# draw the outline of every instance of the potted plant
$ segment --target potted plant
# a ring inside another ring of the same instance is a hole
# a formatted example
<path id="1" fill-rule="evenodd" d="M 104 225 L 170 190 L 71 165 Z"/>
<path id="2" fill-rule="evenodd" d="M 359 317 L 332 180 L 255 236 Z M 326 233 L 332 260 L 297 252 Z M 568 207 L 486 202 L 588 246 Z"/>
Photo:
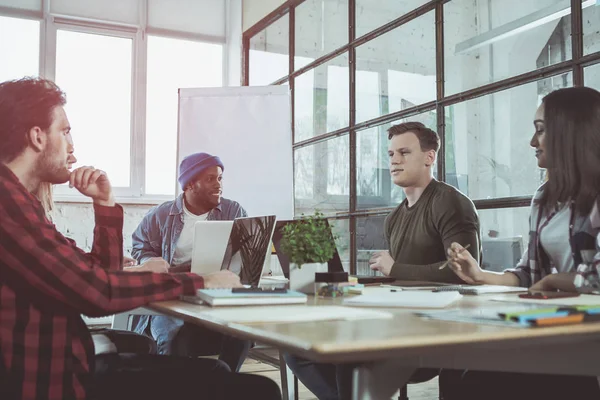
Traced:
<path id="1" fill-rule="evenodd" d="M 291 224 L 287 224 L 283 229 L 281 243 L 281 251 L 288 257 L 290 264 L 290 288 L 306 293 L 314 293 L 315 272 L 327 272 L 328 267 L 327 263 L 334 255 L 336 248 L 335 239 L 338 239 L 332 232 L 323 213 L 316 210 L 314 215 L 306 217 L 302 213 L 302 218 Z"/>

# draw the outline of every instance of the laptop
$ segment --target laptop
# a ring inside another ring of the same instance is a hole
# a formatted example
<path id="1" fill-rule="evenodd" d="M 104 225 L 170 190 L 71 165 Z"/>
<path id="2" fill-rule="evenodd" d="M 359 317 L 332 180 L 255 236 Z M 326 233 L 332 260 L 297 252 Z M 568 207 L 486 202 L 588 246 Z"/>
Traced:
<path id="1" fill-rule="evenodd" d="M 266 261 L 271 249 L 271 242 L 276 224 L 276 215 L 269 216 L 247 217 L 234 219 L 234 221 L 221 265 L 221 270 L 229 270 L 239 275 L 242 284 L 252 287 L 259 287 L 261 282 L 261 278 L 268 264 Z"/>
<path id="2" fill-rule="evenodd" d="M 201 275 L 220 271 L 228 244 L 234 221 L 197 221 L 194 226 L 194 237 L 191 262 L 191 272 Z"/>
<path id="3" fill-rule="evenodd" d="M 219 265 L 215 270 L 229 270 L 239 275 L 242 283 L 247 289 L 202 289 L 194 296 L 182 296 L 181 299 L 188 302 L 202 304 L 206 302 L 212 305 L 236 305 L 293 303 L 306 302 L 305 296 L 285 291 L 280 293 L 270 287 L 263 293 L 261 287 L 261 278 L 268 266 L 265 261 L 271 250 L 271 242 L 276 222 L 276 216 L 263 216 L 238 218 L 230 222 L 229 236 L 224 242 L 225 246 L 213 249 L 210 255 L 216 257 L 212 262 L 221 254 Z M 203 234 L 210 232 L 210 227 L 217 227 L 220 235 L 225 230 L 224 225 L 204 224 L 198 226 Z M 220 238 L 217 243 L 220 247 L 223 242 Z M 238 292 L 248 289 L 248 293 Z M 199 249 L 198 256 L 202 254 Z M 215 268 L 213 263 L 210 268 Z M 197 242 L 195 237 L 195 247 Z M 200 263 L 199 259 L 195 260 Z"/>
<path id="4" fill-rule="evenodd" d="M 273 234 L 273 244 L 280 264 L 285 277 L 289 279 L 290 264 L 289 259 L 281 250 L 281 241 L 283 237 L 283 230 L 286 225 L 291 224 L 296 224 L 302 222 L 299 220 L 281 220 L 276 222 L 275 230 Z M 341 259 L 336 246 L 330 226 L 327 219 L 323 219 L 325 223 L 330 229 L 330 239 L 334 244 L 335 250 L 333 256 L 328 261 L 328 272 L 345 272 L 343 266 Z M 394 282 L 396 278 L 384 276 L 359 275 L 358 277 L 358 283 L 370 284 L 371 283 L 385 283 Z"/>

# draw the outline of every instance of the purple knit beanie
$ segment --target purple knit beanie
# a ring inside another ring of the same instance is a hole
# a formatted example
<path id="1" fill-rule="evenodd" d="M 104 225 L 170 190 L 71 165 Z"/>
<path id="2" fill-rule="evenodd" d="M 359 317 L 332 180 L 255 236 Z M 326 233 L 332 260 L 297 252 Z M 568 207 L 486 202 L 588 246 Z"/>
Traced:
<path id="1" fill-rule="evenodd" d="M 185 186 L 196 176 L 208 167 L 219 166 L 224 171 L 224 166 L 219 157 L 211 155 L 207 153 L 196 153 L 188 156 L 183 159 L 179 167 L 179 175 L 178 180 L 181 186 L 182 190 L 185 190 Z"/>

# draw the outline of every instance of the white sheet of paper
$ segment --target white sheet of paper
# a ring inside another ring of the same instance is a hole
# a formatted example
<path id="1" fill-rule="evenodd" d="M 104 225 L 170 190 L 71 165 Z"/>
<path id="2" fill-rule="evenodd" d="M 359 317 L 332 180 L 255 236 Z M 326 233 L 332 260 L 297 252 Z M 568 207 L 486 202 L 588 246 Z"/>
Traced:
<path id="1" fill-rule="evenodd" d="M 388 319 L 392 318 L 392 313 L 373 310 L 359 310 L 338 306 L 324 306 L 314 307 L 301 305 L 297 306 L 293 305 L 275 306 L 269 306 L 249 306 L 205 311 L 201 313 L 202 317 L 206 317 L 216 320 L 233 323 L 260 323 L 283 322 L 306 322 L 332 320 L 351 320 L 374 319 Z"/>
<path id="2" fill-rule="evenodd" d="M 596 305 L 600 306 L 600 295 L 591 295 L 583 294 L 577 297 L 560 298 L 544 300 L 542 299 L 525 299 L 518 297 L 518 295 L 510 294 L 512 295 L 495 296 L 497 297 L 490 298 L 491 301 L 521 303 L 541 304 L 548 305 L 562 305 L 566 306 L 585 305 Z"/>
<path id="3" fill-rule="evenodd" d="M 344 305 L 353 306 L 384 307 L 430 308 L 443 308 L 462 298 L 462 295 L 457 292 L 440 292 L 436 293 L 427 291 L 400 291 L 392 292 L 389 288 L 386 292 L 382 292 L 375 294 L 367 294 L 350 298 L 344 299 Z"/>

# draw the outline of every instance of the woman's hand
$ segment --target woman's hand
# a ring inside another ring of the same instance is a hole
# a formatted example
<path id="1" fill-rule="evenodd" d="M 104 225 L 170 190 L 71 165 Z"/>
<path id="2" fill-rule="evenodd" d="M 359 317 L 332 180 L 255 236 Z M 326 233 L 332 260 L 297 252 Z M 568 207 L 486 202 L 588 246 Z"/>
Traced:
<path id="1" fill-rule="evenodd" d="M 454 242 L 447 251 L 447 253 L 449 260 L 449 266 L 456 274 L 460 278 L 468 284 L 478 284 L 482 283 L 483 277 L 483 272 L 478 263 L 466 249 L 458 243 Z"/>
<path id="2" fill-rule="evenodd" d="M 558 290 L 572 292 L 577 292 L 574 282 L 575 274 L 571 273 L 559 273 L 548 275 L 530 287 L 529 292 L 538 291 L 553 291 Z"/>

